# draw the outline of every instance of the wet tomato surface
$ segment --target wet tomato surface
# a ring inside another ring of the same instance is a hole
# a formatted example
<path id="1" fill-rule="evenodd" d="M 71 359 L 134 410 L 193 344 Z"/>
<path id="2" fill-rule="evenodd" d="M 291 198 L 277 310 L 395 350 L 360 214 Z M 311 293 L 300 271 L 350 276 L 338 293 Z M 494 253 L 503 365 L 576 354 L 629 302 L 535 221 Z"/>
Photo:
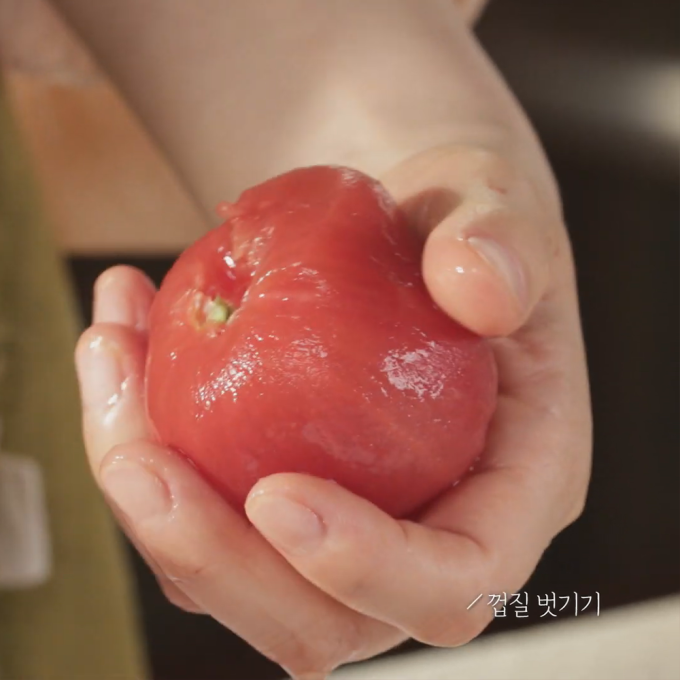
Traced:
<path id="1" fill-rule="evenodd" d="M 244 192 L 237 202 L 220 206 L 226 221 L 184 251 L 167 276 L 151 308 L 146 407 L 160 440 L 189 457 L 209 481 L 235 506 L 241 506 L 256 480 L 276 472 L 302 472 L 335 481 L 398 517 L 407 516 L 462 478 L 482 450 L 497 391 L 495 362 L 488 343 L 447 317 L 430 298 L 420 274 L 421 244 L 379 182 L 348 168 L 319 166 L 295 170 Z"/>

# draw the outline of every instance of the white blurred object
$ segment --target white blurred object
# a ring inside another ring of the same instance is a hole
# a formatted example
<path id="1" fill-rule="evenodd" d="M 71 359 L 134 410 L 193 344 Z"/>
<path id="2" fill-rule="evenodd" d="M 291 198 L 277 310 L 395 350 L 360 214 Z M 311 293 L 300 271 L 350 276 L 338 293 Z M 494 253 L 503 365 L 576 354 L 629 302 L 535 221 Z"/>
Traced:
<path id="1" fill-rule="evenodd" d="M 680 628 L 680 596 L 672 596 L 653 601 L 604 611 L 601 616 L 586 616 L 534 627 L 528 630 L 496 634 L 479 639 L 463 647 L 451 650 L 427 650 L 356 665 L 332 674 L 332 680 L 450 680 L 454 677 L 469 680 L 677 680 L 680 676 L 680 649 L 678 645 L 678 632 Z"/>
<path id="2" fill-rule="evenodd" d="M 76 35 L 47 0 L 0 0 L 0 65 L 26 73 L 59 84 L 75 86 L 86 85 L 98 79 L 98 70 L 92 57 Z"/>
<path id="3" fill-rule="evenodd" d="M 42 473 L 38 464 L 28 456 L 0 452 L 0 590 L 29 588 L 37 586 L 49 580 L 52 566 L 49 527 Z"/>

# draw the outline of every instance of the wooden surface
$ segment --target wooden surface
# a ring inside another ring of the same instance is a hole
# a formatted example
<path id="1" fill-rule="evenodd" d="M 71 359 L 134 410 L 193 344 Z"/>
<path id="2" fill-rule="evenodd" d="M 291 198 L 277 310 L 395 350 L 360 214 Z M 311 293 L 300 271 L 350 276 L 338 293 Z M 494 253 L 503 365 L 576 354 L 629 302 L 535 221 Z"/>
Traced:
<path id="1" fill-rule="evenodd" d="M 178 181 L 172 170 L 113 89 L 105 82 L 79 87 L 56 85 L 39 78 L 13 73 L 6 79 L 15 112 L 30 150 L 50 221 L 56 230 L 59 245 L 65 252 L 75 254 L 112 254 L 122 252 L 173 253 L 188 245 L 208 228 L 210 220 L 200 212 Z"/>

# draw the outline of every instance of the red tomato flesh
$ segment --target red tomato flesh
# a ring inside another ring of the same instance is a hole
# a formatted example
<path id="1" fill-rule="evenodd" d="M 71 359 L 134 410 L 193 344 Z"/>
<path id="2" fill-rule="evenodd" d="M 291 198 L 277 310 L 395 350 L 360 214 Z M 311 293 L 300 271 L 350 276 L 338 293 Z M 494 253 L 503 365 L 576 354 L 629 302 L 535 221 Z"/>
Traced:
<path id="1" fill-rule="evenodd" d="M 250 489 L 261 478 L 277 472 L 300 472 L 331 479 L 397 517 L 408 516 L 462 478 L 481 452 L 496 399 L 497 385 L 495 363 L 488 343 L 447 317 L 430 298 L 419 270 L 423 242 L 406 226 L 403 216 L 378 182 L 349 168 L 321 166 L 294 170 L 244 192 L 236 204 L 219 207 L 227 220 L 183 252 L 165 279 L 151 309 L 147 383 L 147 410 L 161 442 L 185 454 L 230 503 L 241 508 Z"/>

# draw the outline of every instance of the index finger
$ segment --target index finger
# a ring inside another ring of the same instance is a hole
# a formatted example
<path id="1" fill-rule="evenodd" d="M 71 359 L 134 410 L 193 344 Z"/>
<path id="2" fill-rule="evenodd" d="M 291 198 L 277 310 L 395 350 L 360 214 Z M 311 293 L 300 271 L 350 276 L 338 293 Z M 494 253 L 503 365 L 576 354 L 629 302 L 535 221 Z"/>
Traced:
<path id="1" fill-rule="evenodd" d="M 418 521 L 396 521 L 371 504 L 328 481 L 294 475 L 277 475 L 261 481 L 253 490 L 246 509 L 252 522 L 303 576 L 347 606 L 396 627 L 420 641 L 434 645 L 457 646 L 475 637 L 491 620 L 494 612 L 484 605 L 467 609 L 479 594 L 515 593 L 528 579 L 554 535 L 576 517 L 584 497 L 586 478 L 580 471 L 569 471 L 568 455 L 581 444 L 568 437 L 556 442 L 551 417 L 540 420 L 524 405 L 507 401 L 501 403 L 488 446 L 493 463 L 474 473 L 430 508 Z M 296 530 L 283 525 L 286 516 L 278 511 L 280 498 L 300 506 L 318 519 L 319 528 L 312 539 L 303 539 Z"/>

